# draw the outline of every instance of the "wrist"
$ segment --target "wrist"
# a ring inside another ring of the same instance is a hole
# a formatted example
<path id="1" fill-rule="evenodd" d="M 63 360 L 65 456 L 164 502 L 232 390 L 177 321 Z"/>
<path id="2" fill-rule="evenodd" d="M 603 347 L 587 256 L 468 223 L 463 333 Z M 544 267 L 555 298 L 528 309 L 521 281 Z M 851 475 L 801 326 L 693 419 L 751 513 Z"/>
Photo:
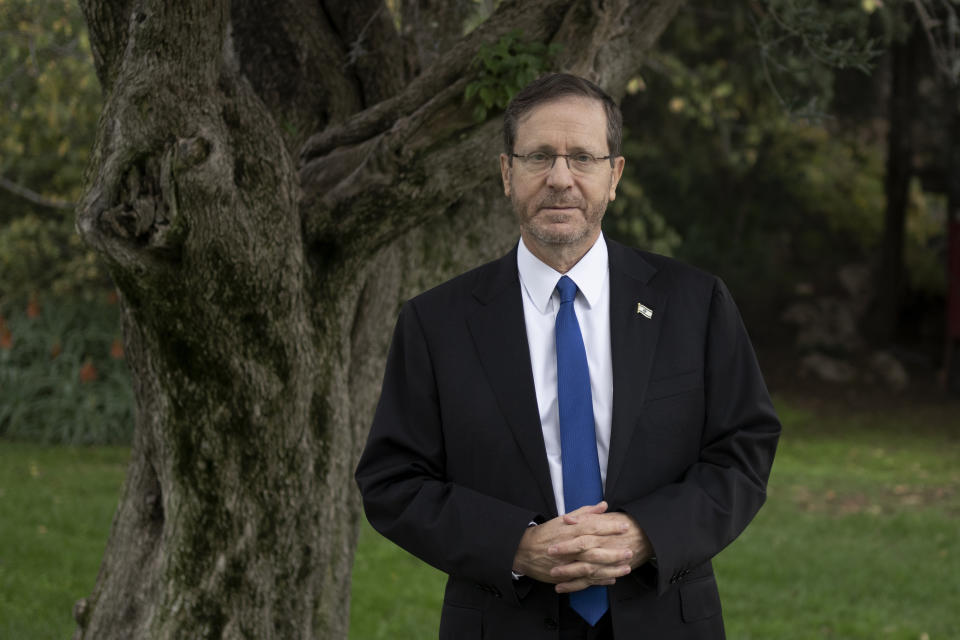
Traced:
<path id="1" fill-rule="evenodd" d="M 525 576 L 526 572 L 521 559 L 523 546 L 523 541 L 527 534 L 530 528 L 537 526 L 538 522 L 532 521 L 527 526 L 527 528 L 522 537 L 513 561 L 512 566 L 511 573 L 513 580 L 517 580 Z"/>

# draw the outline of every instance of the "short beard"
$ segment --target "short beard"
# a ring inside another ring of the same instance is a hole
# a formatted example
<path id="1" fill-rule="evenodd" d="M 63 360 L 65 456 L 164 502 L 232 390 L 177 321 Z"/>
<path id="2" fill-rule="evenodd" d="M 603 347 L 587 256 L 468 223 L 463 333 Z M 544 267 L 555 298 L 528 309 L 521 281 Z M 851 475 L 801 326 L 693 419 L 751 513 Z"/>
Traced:
<path id="1" fill-rule="evenodd" d="M 576 244 L 585 238 L 591 230 L 586 226 L 577 232 L 572 233 L 554 232 L 550 232 L 541 229 L 529 221 L 525 221 L 521 223 L 521 229 L 544 245 L 556 245 L 556 246 Z"/>
<path id="2" fill-rule="evenodd" d="M 538 227 L 533 221 L 533 216 L 527 216 L 527 211 L 523 210 L 521 203 L 517 202 L 511 193 L 511 204 L 520 223 L 521 230 L 543 244 L 556 246 L 571 245 L 576 245 L 592 232 L 593 228 L 592 222 L 601 220 L 609 201 L 606 199 L 593 209 L 588 209 L 586 213 L 586 223 L 583 228 L 572 232 L 551 231 Z M 537 204 L 535 211 L 548 207 L 566 206 L 580 208 L 584 205 L 582 201 L 566 201 L 563 197 L 547 196 Z"/>

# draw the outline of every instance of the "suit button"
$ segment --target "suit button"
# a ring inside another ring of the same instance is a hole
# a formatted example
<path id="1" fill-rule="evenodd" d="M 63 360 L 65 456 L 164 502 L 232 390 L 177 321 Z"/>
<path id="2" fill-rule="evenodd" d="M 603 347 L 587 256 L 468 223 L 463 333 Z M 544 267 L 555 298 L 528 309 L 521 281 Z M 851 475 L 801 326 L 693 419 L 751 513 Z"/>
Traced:
<path id="1" fill-rule="evenodd" d="M 548 630 L 552 631 L 557 630 L 559 626 L 556 620 L 549 618 L 544 618 L 544 627 Z"/>

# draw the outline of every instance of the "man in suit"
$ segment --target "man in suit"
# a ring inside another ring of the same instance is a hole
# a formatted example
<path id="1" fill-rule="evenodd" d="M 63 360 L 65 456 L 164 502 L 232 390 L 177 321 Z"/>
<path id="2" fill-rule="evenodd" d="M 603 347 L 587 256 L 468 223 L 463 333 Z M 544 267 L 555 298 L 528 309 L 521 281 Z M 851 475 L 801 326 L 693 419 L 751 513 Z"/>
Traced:
<path id="1" fill-rule="evenodd" d="M 741 532 L 761 506 L 780 429 L 746 333 L 730 295 L 720 279 L 669 259 L 605 240 L 599 226 L 609 200 L 614 199 L 625 161 L 620 155 L 621 115 L 614 101 L 591 82 L 566 74 L 552 74 L 534 81 L 513 99 L 504 116 L 505 153 L 500 156 L 502 180 L 520 224 L 520 243 L 508 254 L 410 300 L 402 309 L 391 346 L 379 406 L 356 474 L 368 519 L 379 532 L 449 575 L 440 622 L 441 639 L 723 639 L 720 601 L 710 559 Z"/>

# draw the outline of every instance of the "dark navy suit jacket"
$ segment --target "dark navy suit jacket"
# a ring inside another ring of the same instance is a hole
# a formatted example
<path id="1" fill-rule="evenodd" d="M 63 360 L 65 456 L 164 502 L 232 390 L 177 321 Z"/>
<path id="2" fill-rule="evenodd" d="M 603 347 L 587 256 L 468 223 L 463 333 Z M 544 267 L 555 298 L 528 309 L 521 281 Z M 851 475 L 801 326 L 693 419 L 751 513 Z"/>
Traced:
<path id="1" fill-rule="evenodd" d="M 356 473 L 368 519 L 379 532 L 448 575 L 440 626 L 441 639 L 556 640 L 559 598 L 550 584 L 511 578 L 511 565 L 521 536 L 531 521 L 544 521 L 557 516 L 536 400 L 514 252 L 458 277 L 407 302 L 400 313 L 388 359 L 381 396 L 370 434 Z M 613 369 L 613 416 L 605 495 L 611 509 L 629 513 L 647 533 L 657 557 L 608 588 L 616 639 L 723 639 L 720 601 L 710 560 L 742 531 L 762 505 L 780 428 L 748 337 L 730 294 L 720 279 L 668 258 L 632 249 L 609 240 L 610 310 Z M 638 312 L 638 302 L 653 311 L 652 318 Z"/>

